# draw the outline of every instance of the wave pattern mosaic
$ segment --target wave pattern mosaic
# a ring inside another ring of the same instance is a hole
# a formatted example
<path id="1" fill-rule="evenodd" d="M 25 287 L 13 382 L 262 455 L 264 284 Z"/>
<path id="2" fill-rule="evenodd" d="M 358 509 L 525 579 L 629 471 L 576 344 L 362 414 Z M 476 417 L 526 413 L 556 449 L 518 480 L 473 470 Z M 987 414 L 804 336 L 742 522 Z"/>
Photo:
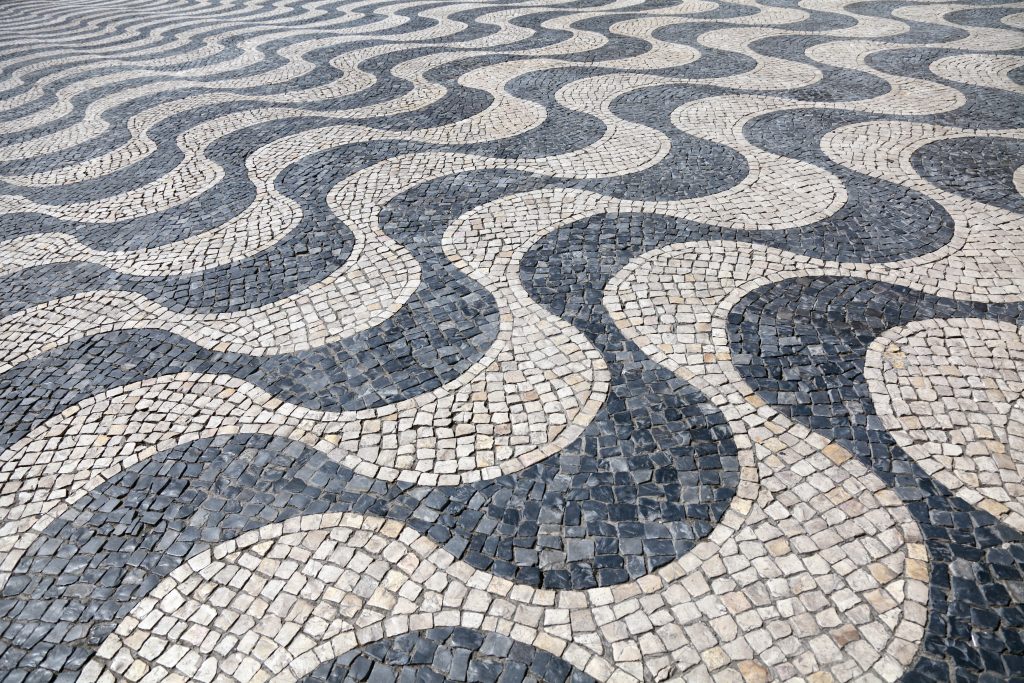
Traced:
<path id="1" fill-rule="evenodd" d="M 0 10 L 0 681 L 439 681 L 580 683 L 594 681 L 1024 681 L 1024 5 L 992 0 L 472 0 L 8 0 Z"/>

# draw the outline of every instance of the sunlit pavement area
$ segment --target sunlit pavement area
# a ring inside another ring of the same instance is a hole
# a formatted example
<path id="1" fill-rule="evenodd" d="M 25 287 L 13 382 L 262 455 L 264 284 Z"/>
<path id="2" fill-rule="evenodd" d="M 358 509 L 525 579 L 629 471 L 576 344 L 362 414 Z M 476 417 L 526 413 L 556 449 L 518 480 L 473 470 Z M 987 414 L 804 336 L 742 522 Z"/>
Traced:
<path id="1" fill-rule="evenodd" d="M 0 681 L 254 681 L 688 682 L 1024 681 L 1024 4 L 906 0 L 165 0 L 7 0 L 0 9 Z"/>

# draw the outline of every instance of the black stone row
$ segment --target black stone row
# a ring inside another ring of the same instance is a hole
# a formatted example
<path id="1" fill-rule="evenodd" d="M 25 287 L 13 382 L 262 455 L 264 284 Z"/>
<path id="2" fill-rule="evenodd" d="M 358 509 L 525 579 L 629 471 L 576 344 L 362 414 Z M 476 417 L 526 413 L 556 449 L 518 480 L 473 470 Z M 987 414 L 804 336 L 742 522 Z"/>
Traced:
<path id="1" fill-rule="evenodd" d="M 333 660 L 325 662 L 303 679 L 300 683 L 341 683 L 351 681 L 367 681 L 371 683 L 441 683 L 445 681 L 466 681 L 476 683 L 596 683 L 593 678 L 552 654 L 496 633 L 463 628 L 443 627 L 414 632 L 382 640 L 353 650 Z"/>

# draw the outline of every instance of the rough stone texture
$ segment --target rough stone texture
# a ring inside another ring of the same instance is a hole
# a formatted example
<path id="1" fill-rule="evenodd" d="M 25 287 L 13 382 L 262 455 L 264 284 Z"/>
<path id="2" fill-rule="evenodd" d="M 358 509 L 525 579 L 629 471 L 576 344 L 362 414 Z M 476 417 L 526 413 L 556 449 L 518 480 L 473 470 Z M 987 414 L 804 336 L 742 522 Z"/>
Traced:
<path id="1" fill-rule="evenodd" d="M 66 3 L 12 0 L 0 12 L 0 681 L 727 681 L 1015 681 L 1024 675 L 1024 12 L 1011 3 L 817 0 L 543 0 L 452 3 L 336 0 L 204 0 Z"/>

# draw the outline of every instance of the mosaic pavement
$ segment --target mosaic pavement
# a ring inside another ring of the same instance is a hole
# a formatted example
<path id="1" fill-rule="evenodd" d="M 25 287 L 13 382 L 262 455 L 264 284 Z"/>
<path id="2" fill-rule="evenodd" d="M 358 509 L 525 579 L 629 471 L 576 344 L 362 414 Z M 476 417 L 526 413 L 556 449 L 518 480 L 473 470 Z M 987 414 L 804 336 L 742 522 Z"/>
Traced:
<path id="1" fill-rule="evenodd" d="M 1024 681 L 1024 3 L 902 0 L 77 0 L 5 0 L 0 10 L 0 681 L 439 681 L 580 683 L 594 681 Z"/>

